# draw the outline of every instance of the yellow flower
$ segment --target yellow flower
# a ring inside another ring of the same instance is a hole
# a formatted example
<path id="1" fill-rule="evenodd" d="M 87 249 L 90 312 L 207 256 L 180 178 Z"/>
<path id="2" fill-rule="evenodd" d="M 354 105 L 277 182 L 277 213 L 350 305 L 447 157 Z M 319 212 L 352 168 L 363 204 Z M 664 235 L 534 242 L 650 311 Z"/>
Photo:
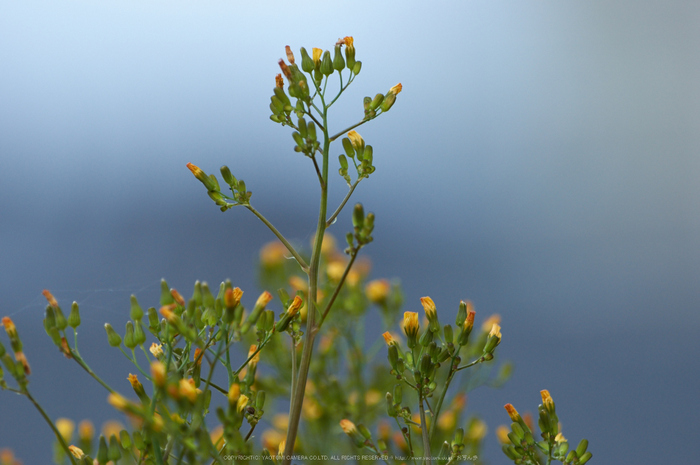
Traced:
<path id="1" fill-rule="evenodd" d="M 554 403 L 548 390 L 544 390 L 540 391 L 544 407 L 549 411 L 555 410 L 554 409 Z"/>
<path id="2" fill-rule="evenodd" d="M 566 439 L 560 431 L 555 437 L 555 442 L 560 443 L 568 441 Z"/>
<path id="3" fill-rule="evenodd" d="M 156 386 L 161 387 L 165 386 L 167 379 L 167 373 L 165 365 L 159 361 L 155 361 L 151 363 L 151 373 L 153 381 Z"/>
<path id="4" fill-rule="evenodd" d="M 387 331 L 388 332 L 383 333 L 382 335 L 385 341 L 388 346 L 397 344 L 396 343 L 396 341 L 391 333 Z"/>
<path id="5" fill-rule="evenodd" d="M 158 344 L 154 342 L 151 346 L 149 350 L 152 354 L 154 357 L 159 358 L 163 355 L 162 344 Z"/>
<path id="6" fill-rule="evenodd" d="M 75 426 L 75 423 L 71 420 L 67 418 L 60 418 L 56 420 L 55 425 L 65 442 L 69 442 L 71 441 Z"/>
<path id="7" fill-rule="evenodd" d="M 188 379 L 179 379 L 179 393 L 181 397 L 187 398 L 190 402 L 195 403 L 197 394 L 196 391 L 194 381 L 191 377 Z"/>
<path id="8" fill-rule="evenodd" d="M 230 387 L 228 393 L 228 399 L 230 404 L 232 405 L 237 402 L 240 396 L 240 386 L 239 384 L 234 382 Z"/>
<path id="9" fill-rule="evenodd" d="M 496 433 L 497 440 L 503 445 L 512 443 L 511 442 L 508 436 L 509 432 L 510 434 L 510 429 L 505 425 L 501 425 L 496 428 L 495 434 Z"/>
<path id="10" fill-rule="evenodd" d="M 491 316 L 482 324 L 482 331 L 488 331 L 493 328 L 493 324 L 498 324 L 501 322 L 501 318 L 499 314 L 495 314 Z"/>
<path id="11" fill-rule="evenodd" d="M 115 392 L 109 394 L 107 399 L 108 403 L 118 410 L 123 411 L 127 408 L 129 404 L 128 400 L 121 395 Z"/>
<path id="12" fill-rule="evenodd" d="M 93 423 L 89 420 L 85 419 L 80 422 L 78 426 L 78 435 L 81 441 L 91 441 L 94 435 L 94 427 Z"/>
<path id="13" fill-rule="evenodd" d="M 414 312 L 404 312 L 404 330 L 409 338 L 411 337 L 415 337 L 419 331 L 418 313 Z"/>
<path id="14" fill-rule="evenodd" d="M 118 421 L 114 420 L 109 420 L 103 424 L 102 428 L 102 432 L 103 436 L 107 439 L 114 435 L 114 436 L 119 437 L 120 431 L 124 429 L 124 425 Z"/>
<path id="15" fill-rule="evenodd" d="M 323 50 L 318 48 L 312 48 L 312 58 L 314 62 L 316 65 L 320 64 L 321 57 L 323 53 Z"/>
<path id="16" fill-rule="evenodd" d="M 399 83 L 398 84 L 390 88 L 390 92 L 394 94 L 395 95 L 399 94 L 402 90 L 402 85 L 403 84 Z"/>
<path id="17" fill-rule="evenodd" d="M 451 410 L 447 410 L 439 416 L 437 427 L 444 431 L 452 431 L 456 424 L 457 417 L 455 411 Z"/>
<path id="18" fill-rule="evenodd" d="M 243 292 L 240 288 L 236 287 L 232 289 L 227 288 L 224 295 L 224 303 L 227 308 L 235 308 L 239 303 L 242 296 Z"/>
<path id="19" fill-rule="evenodd" d="M 292 316 L 296 315 L 302 306 L 303 305 L 303 301 L 300 296 L 297 295 L 293 300 L 289 307 L 288 306 L 287 313 L 291 316 Z"/>
<path id="20" fill-rule="evenodd" d="M 282 74 L 277 74 L 275 78 L 275 83 L 276 87 L 281 88 L 285 87 L 284 86 L 284 82 L 282 76 Z"/>
<path id="21" fill-rule="evenodd" d="M 487 433 L 488 429 L 484 421 L 478 419 L 474 419 L 471 423 L 467 432 L 466 437 L 473 441 L 477 442 L 484 438 Z"/>
<path id="22" fill-rule="evenodd" d="M 520 415 L 517 411 L 512 404 L 508 403 L 503 407 L 507 410 L 508 414 L 513 422 L 517 422 L 522 419 Z"/>
<path id="23" fill-rule="evenodd" d="M 348 435 L 353 434 L 357 432 L 357 428 L 353 422 L 347 419 L 344 419 L 340 421 L 340 425 L 343 431 Z"/>
<path id="24" fill-rule="evenodd" d="M 282 242 L 276 241 L 272 241 L 263 246 L 260 251 L 260 261 L 264 268 L 270 268 L 278 266 L 282 264 L 286 258 L 288 251 Z"/>
<path id="25" fill-rule="evenodd" d="M 179 305 L 183 307 L 185 306 L 185 301 L 182 295 L 175 289 L 171 289 L 171 294 L 174 299 L 178 304 Z"/>
<path id="26" fill-rule="evenodd" d="M 217 425 L 217 426 L 213 428 L 210 432 L 210 438 L 212 442 L 217 449 L 221 447 L 220 441 L 223 441 L 223 436 L 224 432 L 223 429 L 223 425 Z"/>
<path id="27" fill-rule="evenodd" d="M 381 394 L 378 390 L 374 389 L 370 389 L 366 392 L 365 397 L 365 404 L 370 407 L 378 404 L 382 399 L 383 398 Z"/>
<path id="28" fill-rule="evenodd" d="M 286 447 L 286 438 L 285 438 L 281 440 L 278 447 L 278 455 L 283 455 Z"/>
<path id="29" fill-rule="evenodd" d="M 258 307 L 258 306 L 264 308 L 273 298 L 272 293 L 271 295 L 268 291 L 264 291 L 259 297 L 256 302 L 255 306 Z"/>
<path id="30" fill-rule="evenodd" d="M 374 280 L 368 283 L 365 288 L 365 293 L 369 301 L 373 303 L 380 304 L 385 303 L 390 291 L 390 286 L 389 282 L 385 279 L 380 279 L 378 280 Z"/>
<path id="31" fill-rule="evenodd" d="M 253 356 L 250 360 L 249 364 L 251 365 L 255 365 L 259 362 L 260 356 L 260 352 L 256 352 L 258 348 L 257 345 L 251 345 L 249 349 L 248 356 L 249 357 Z M 252 355 L 255 353 L 255 356 Z"/>
<path id="32" fill-rule="evenodd" d="M 351 142 L 354 148 L 357 150 L 365 146 L 364 141 L 362 137 L 356 131 L 352 130 L 347 135 Z"/>
<path id="33" fill-rule="evenodd" d="M 489 333 L 489 337 L 496 337 L 499 341 L 501 338 L 501 331 L 500 333 L 501 328 L 498 324 L 494 323 Z M 550 400 L 551 402 L 551 397 Z"/>
<path id="34" fill-rule="evenodd" d="M 67 447 L 71 453 L 74 457 L 78 459 L 82 459 L 85 455 L 82 449 L 79 448 L 73 445 L 71 445 Z"/>
<path id="35" fill-rule="evenodd" d="M 326 271 L 329 279 L 334 282 L 339 282 L 345 272 L 346 264 L 340 261 L 333 261 L 328 264 Z"/>
<path id="36" fill-rule="evenodd" d="M 238 399 L 236 407 L 237 411 L 240 413 L 244 410 L 248 403 L 249 399 L 248 397 L 242 394 L 241 394 Z"/>

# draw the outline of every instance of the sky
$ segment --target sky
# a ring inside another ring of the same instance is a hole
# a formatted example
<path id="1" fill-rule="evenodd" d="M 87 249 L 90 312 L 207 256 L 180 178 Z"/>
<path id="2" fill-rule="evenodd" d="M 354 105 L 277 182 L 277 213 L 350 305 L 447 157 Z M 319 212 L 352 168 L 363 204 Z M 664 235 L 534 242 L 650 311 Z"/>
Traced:
<path id="1" fill-rule="evenodd" d="M 163 276 L 173 287 L 189 290 L 196 279 L 217 283 L 226 278 L 254 290 L 253 266 L 258 248 L 273 236 L 246 211 L 218 212 L 184 165 L 190 161 L 212 173 L 225 163 L 253 190 L 253 204 L 298 243 L 308 244 L 314 230 L 318 191 L 312 167 L 294 151 L 290 133 L 269 121 L 269 99 L 285 46 L 330 48 L 340 36 L 352 35 L 363 70 L 331 114 L 339 131 L 362 117 L 362 100 L 401 82 L 404 89 L 390 112 L 358 130 L 374 148 L 376 172 L 359 186 L 353 199 L 376 213 L 375 241 L 369 249 L 375 277 L 401 278 L 408 310 L 419 311 L 419 297 L 429 295 L 450 314 L 461 299 L 473 300 L 480 318 L 497 312 L 502 318 L 501 358 L 516 363 L 514 376 L 504 388 L 470 392 L 470 407 L 490 424 L 485 457 L 491 464 L 506 463 L 492 432 L 507 419 L 502 406 L 509 401 L 522 411 L 536 409 L 541 388 L 552 392 L 567 437 L 588 437 L 594 457 L 602 463 L 690 463 L 693 452 L 686 447 L 698 434 L 700 266 L 700 34 L 700 4 L 680 1 L 604 1 L 304 2 L 124 2 L 0 2 L 0 159 L 4 173 L 0 186 L 0 313 L 11 316 L 24 339 L 36 397 L 46 400 L 51 417 L 107 419 L 99 386 L 74 381 L 83 374 L 59 356 L 44 333 L 42 289 L 51 289 L 61 302 L 79 301 L 85 322 L 80 344 L 95 351 L 95 364 L 119 382 L 130 366 L 105 349 L 103 323 L 124 321 L 130 293 L 155 301 Z M 26 464 L 50 460 L 50 432 L 26 400 L 3 391 L 0 398 L 0 447 L 11 446 Z M 339 202 L 345 193 L 340 177 L 331 189 L 331 204 Z M 336 225 L 341 238 L 350 218 L 341 216 Z"/>

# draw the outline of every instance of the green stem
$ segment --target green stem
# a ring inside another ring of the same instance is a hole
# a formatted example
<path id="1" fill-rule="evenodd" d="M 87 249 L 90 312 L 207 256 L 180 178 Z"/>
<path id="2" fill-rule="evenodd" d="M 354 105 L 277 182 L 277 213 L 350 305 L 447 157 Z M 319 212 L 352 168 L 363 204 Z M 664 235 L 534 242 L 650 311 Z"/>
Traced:
<path id="1" fill-rule="evenodd" d="M 35 400 L 26 387 L 25 387 L 22 392 L 32 403 L 52 429 L 59 442 L 73 465 L 77 465 L 74 457 L 64 439 L 56 427 L 47 414 L 37 401 Z"/>
<path id="2" fill-rule="evenodd" d="M 317 227 L 309 274 L 308 308 L 305 340 L 303 346 L 302 357 L 293 397 L 293 401 L 291 405 L 283 464 L 290 465 L 295 442 L 298 430 L 307 379 L 310 366 L 316 332 L 315 320 L 316 314 L 316 301 L 321 250 L 326 226 L 328 188 L 329 150 L 331 141 L 326 128 L 324 131 L 324 140 L 322 176 L 321 195 Z M 323 127 L 327 128 L 327 109 L 321 93 L 320 97 L 324 107 L 323 116 Z"/>
<path id="3" fill-rule="evenodd" d="M 309 272 L 309 267 L 304 260 L 282 234 L 261 214 L 254 208 L 249 204 L 245 206 L 265 224 L 277 237 L 286 247 L 292 255 L 296 260 L 304 272 L 307 273 Z M 324 161 L 326 157 L 324 153 Z"/>
<path id="4" fill-rule="evenodd" d="M 356 258 L 359 251 L 359 247 L 357 250 L 354 250 L 344 272 L 329 301 L 323 313 L 320 321 L 316 327 L 315 330 L 317 333 L 323 323 L 339 293 L 354 262 Z"/>
<path id="5" fill-rule="evenodd" d="M 72 349 L 69 348 L 69 351 L 74 360 L 91 376 L 111 393 L 114 393 L 115 391 L 93 372 L 80 356 L 79 354 Z"/>
<path id="6" fill-rule="evenodd" d="M 348 132 L 357 127 L 369 121 L 369 119 L 367 119 L 359 122 L 343 130 L 331 137 L 330 138 L 331 142 Z"/>
<path id="7" fill-rule="evenodd" d="M 454 360 L 454 357 L 452 357 L 450 365 L 450 371 L 436 405 L 429 431 L 429 439 L 432 440 L 437 422 L 441 409 L 444 399 L 450 384 L 456 372 Z"/>
<path id="8" fill-rule="evenodd" d="M 468 368 L 484 361 L 484 358 L 482 357 L 479 358 L 465 365 L 459 367 L 455 369 L 455 371 L 459 371 Z"/>
<path id="9" fill-rule="evenodd" d="M 430 447 L 430 440 L 428 436 L 428 431 L 422 394 L 419 390 L 419 401 L 421 424 L 421 429 L 424 447 L 423 450 L 424 459 L 428 465 L 432 465 L 432 459 Z"/>
<path id="10" fill-rule="evenodd" d="M 350 189 L 343 200 L 339 206 L 336 210 L 326 222 L 326 229 L 331 225 L 342 210 L 351 196 L 355 189 L 359 183 L 363 178 L 358 178 L 354 184 L 350 188 Z"/>

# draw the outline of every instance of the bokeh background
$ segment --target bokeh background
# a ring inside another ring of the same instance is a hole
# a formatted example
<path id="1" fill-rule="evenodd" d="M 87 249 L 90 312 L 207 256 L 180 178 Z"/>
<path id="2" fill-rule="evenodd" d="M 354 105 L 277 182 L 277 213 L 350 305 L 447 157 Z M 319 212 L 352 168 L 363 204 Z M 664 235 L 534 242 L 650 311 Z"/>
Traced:
<path id="1" fill-rule="evenodd" d="M 126 389 L 130 363 L 106 345 L 103 322 L 122 328 L 132 292 L 147 306 L 156 303 L 161 276 L 188 296 L 195 278 L 215 284 L 227 278 L 256 296 L 253 267 L 259 247 L 273 236 L 245 209 L 220 213 L 184 165 L 191 161 L 211 173 L 226 162 L 254 193 L 254 205 L 300 244 L 308 244 L 314 229 L 318 190 L 311 164 L 293 151 L 290 133 L 269 121 L 269 100 L 285 45 L 330 48 L 340 36 L 353 35 L 363 70 L 331 117 L 338 131 L 362 117 L 362 99 L 402 82 L 405 89 L 390 112 L 359 130 L 375 150 L 376 173 L 359 187 L 355 198 L 376 214 L 375 242 L 367 250 L 374 260 L 373 277 L 399 277 L 406 291 L 407 310 L 419 310 L 419 296 L 432 295 L 444 320 L 452 319 L 461 298 L 475 302 L 478 321 L 494 312 L 502 315 L 503 339 L 498 355 L 515 363 L 513 379 L 501 389 L 478 388 L 470 394 L 469 411 L 482 414 L 490 426 L 485 457 L 492 464 L 506 463 L 492 431 L 508 419 L 502 405 L 510 401 L 521 411 L 535 411 L 541 388 L 551 390 L 568 439 L 589 438 L 595 463 L 695 463 L 700 423 L 698 340 L 700 325 L 700 3 L 684 1 L 618 1 L 286 2 L 82 1 L 50 2 L 1 0 L 0 13 L 0 313 L 14 318 L 33 369 L 30 387 L 52 417 L 89 418 L 98 424 L 117 415 L 104 405 L 105 392 L 58 352 L 43 332 L 43 288 L 50 289 L 67 308 L 74 299 L 81 304 L 80 348 L 90 363 L 111 382 Z M 26 399 L 7 392 L 0 394 L 0 447 L 12 447 L 25 464 L 50 462 L 52 434 Z M 351 223 L 344 214 L 333 228 L 340 238 Z M 344 196 L 342 181 L 336 178 L 334 203 Z"/>

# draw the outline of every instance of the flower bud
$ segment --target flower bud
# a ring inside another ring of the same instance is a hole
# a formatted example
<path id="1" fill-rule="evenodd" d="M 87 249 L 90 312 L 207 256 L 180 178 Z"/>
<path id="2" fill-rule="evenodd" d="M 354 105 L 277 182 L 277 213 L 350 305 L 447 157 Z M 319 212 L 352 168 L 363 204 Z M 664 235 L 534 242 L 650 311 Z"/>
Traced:
<path id="1" fill-rule="evenodd" d="M 345 151 L 348 157 L 353 158 L 355 157 L 355 151 L 352 143 L 349 138 L 346 137 L 342 139 L 342 144 Z"/>
<path id="2" fill-rule="evenodd" d="M 375 99 L 372 99 L 369 107 L 371 110 L 375 110 L 380 106 L 384 99 L 384 95 L 380 93 L 377 93 L 374 98 Z"/>
<path id="3" fill-rule="evenodd" d="M 308 54 L 305 48 L 302 47 L 300 50 L 302 58 L 302 61 L 301 66 L 303 71 L 307 73 L 310 73 L 315 68 L 315 64 L 314 62 Z"/>
<path id="4" fill-rule="evenodd" d="M 354 423 L 346 419 L 340 420 L 340 425 L 342 429 L 353 441 L 357 447 L 361 447 L 365 442 L 365 438 L 358 430 Z"/>
<path id="5" fill-rule="evenodd" d="M 122 341 L 121 335 L 120 337 L 109 323 L 105 323 L 104 327 L 107 333 L 109 345 L 113 347 L 119 347 Z"/>
<path id="6" fill-rule="evenodd" d="M 411 349 L 415 347 L 417 340 L 417 336 L 420 329 L 418 321 L 418 314 L 414 312 L 404 312 L 404 330 L 407 336 L 408 340 L 407 346 Z"/>
<path id="7" fill-rule="evenodd" d="M 105 464 L 109 461 L 108 448 L 107 443 L 104 436 L 101 435 L 99 439 L 98 453 L 97 454 L 96 460 L 100 465 Z"/>
<path id="8" fill-rule="evenodd" d="M 334 71 L 333 61 L 329 51 L 325 51 L 322 58 L 321 62 L 321 66 L 320 71 L 326 76 L 330 76 Z"/>
<path id="9" fill-rule="evenodd" d="M 217 184 L 215 180 L 208 176 L 198 167 L 192 163 L 188 163 L 187 166 L 196 178 L 206 187 L 208 191 L 218 191 L 219 189 Z"/>
<path id="10" fill-rule="evenodd" d="M 137 346 L 142 346 L 146 341 L 146 337 L 141 321 L 136 321 L 135 325 L 134 326 L 134 341 Z"/>
<path id="11" fill-rule="evenodd" d="M 436 307 L 432 299 L 428 296 L 420 298 L 421 303 L 423 307 L 427 318 L 429 322 L 429 328 L 431 332 L 437 332 L 440 328 L 438 319 L 436 311 Z"/>
<path id="12" fill-rule="evenodd" d="M 126 328 L 124 338 L 124 344 L 128 349 L 133 349 L 138 345 L 135 341 L 134 334 L 134 327 L 132 322 L 128 321 L 126 324 Z"/>
<path id="13" fill-rule="evenodd" d="M 130 314 L 131 318 L 135 321 L 141 320 L 144 314 L 142 309 L 139 304 L 135 295 L 130 295 L 130 305 L 131 303 Z"/>
<path id="14" fill-rule="evenodd" d="M 312 57 L 314 64 L 314 69 L 318 70 L 319 68 L 320 70 L 321 61 L 321 57 L 323 53 L 323 50 L 318 48 L 312 48 Z"/>
<path id="15" fill-rule="evenodd" d="M 291 49 L 289 45 L 285 46 L 286 56 L 290 64 L 295 64 L 295 59 Z"/>
<path id="16" fill-rule="evenodd" d="M 335 48 L 333 62 L 333 68 L 338 71 L 342 71 L 345 67 L 345 61 L 343 58 L 341 51 L 341 46 L 336 44 Z"/>
<path id="17" fill-rule="evenodd" d="M 67 321 L 60 307 L 56 306 L 54 308 L 56 316 L 56 326 L 59 331 L 63 331 L 68 325 Z"/>
<path id="18" fill-rule="evenodd" d="M 359 75 L 359 74 L 361 70 L 362 62 L 360 61 L 356 61 L 352 69 L 352 70 L 355 75 Z"/>
<path id="19" fill-rule="evenodd" d="M 496 346 L 500 344 L 501 338 L 500 326 L 494 323 L 490 332 L 487 338 L 483 351 L 484 355 L 488 354 L 492 355 L 493 351 L 496 347 Z"/>
<path id="20" fill-rule="evenodd" d="M 347 67 L 351 70 L 353 70 L 355 65 L 355 52 L 354 41 L 351 36 L 346 36 L 343 40 L 346 46 L 345 52 L 346 60 Z"/>
<path id="21" fill-rule="evenodd" d="M 354 208 L 352 220 L 354 228 L 357 230 L 361 230 L 363 228 L 365 219 L 363 207 L 361 203 L 357 203 Z"/>
<path id="22" fill-rule="evenodd" d="M 69 326 L 75 329 L 80 325 L 81 321 L 79 312 L 79 308 L 77 302 L 73 302 L 71 306 L 71 311 L 67 321 Z"/>

